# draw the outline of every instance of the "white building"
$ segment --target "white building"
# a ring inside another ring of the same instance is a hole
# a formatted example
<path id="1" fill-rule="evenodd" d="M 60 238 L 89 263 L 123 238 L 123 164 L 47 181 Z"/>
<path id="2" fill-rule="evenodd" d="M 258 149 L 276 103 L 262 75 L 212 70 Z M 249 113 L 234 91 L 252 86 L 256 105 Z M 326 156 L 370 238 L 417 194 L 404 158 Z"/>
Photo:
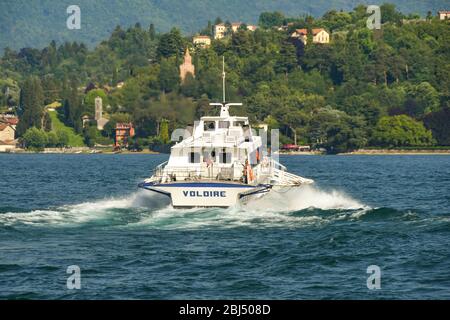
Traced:
<path id="1" fill-rule="evenodd" d="M 314 28 L 316 29 L 312 29 L 312 35 L 313 37 L 312 42 L 316 44 L 328 44 L 330 41 L 330 36 L 328 32 L 325 29 L 321 28 Z M 307 29 L 297 29 L 291 34 L 291 38 L 297 38 L 301 40 L 305 45 L 308 43 L 308 35 L 309 33 Z"/>
<path id="2" fill-rule="evenodd" d="M 438 14 L 440 20 L 445 20 L 450 19 L 450 11 L 439 11 Z"/>
<path id="3" fill-rule="evenodd" d="M 215 40 L 224 38 L 225 34 L 227 30 L 226 25 L 223 23 L 214 26 L 214 36 Z M 236 22 L 231 24 L 231 30 L 233 33 L 238 32 L 239 28 L 244 24 L 240 22 Z M 254 32 L 258 27 L 254 25 L 247 25 L 247 30 Z"/>
<path id="4" fill-rule="evenodd" d="M 209 36 L 205 36 L 201 35 L 199 36 L 194 36 L 193 39 L 193 44 L 196 46 L 206 48 L 210 46 L 211 44 L 211 39 Z"/>
<path id="5" fill-rule="evenodd" d="M 328 32 L 324 29 L 322 28 L 318 28 L 316 29 L 312 29 L 313 39 L 313 43 L 328 44 L 330 41 L 330 36 Z"/>
<path id="6" fill-rule="evenodd" d="M 5 152 L 10 151 L 15 149 L 16 143 L 15 137 L 16 125 L 10 123 L 5 121 L 5 122 L 1 121 L 0 124 L 0 152 Z"/>

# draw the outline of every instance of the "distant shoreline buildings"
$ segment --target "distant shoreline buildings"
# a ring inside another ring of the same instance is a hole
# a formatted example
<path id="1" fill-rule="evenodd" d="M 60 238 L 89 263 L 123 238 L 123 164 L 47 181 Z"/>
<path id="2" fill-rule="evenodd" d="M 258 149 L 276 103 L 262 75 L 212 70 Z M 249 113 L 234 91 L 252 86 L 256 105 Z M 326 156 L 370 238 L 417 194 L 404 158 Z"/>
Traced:
<path id="1" fill-rule="evenodd" d="M 312 42 L 315 44 L 326 44 L 330 43 L 330 35 L 325 29 L 321 28 L 314 28 L 311 30 L 312 34 Z M 291 38 L 301 40 L 306 46 L 308 43 L 308 36 L 309 34 L 308 29 L 297 29 L 291 34 Z"/>
<path id="2" fill-rule="evenodd" d="M 221 23 L 214 26 L 214 39 L 218 40 L 224 38 L 228 30 L 227 24 L 223 23 Z M 244 24 L 240 22 L 234 22 L 236 23 L 231 23 L 230 30 L 233 33 L 237 32 L 241 26 L 245 25 Z M 246 29 L 250 31 L 255 31 L 258 27 L 254 25 L 246 25 Z"/>
<path id="3" fill-rule="evenodd" d="M 445 20 L 450 19 L 450 11 L 446 10 L 441 10 L 443 11 L 438 11 L 438 16 L 440 20 Z"/>

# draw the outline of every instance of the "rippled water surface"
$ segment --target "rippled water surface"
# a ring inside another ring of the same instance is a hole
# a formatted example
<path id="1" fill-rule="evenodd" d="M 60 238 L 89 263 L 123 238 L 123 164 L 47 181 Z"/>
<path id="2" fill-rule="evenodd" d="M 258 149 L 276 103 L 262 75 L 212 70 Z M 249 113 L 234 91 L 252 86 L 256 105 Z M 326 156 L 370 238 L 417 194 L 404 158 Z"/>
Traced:
<path id="1" fill-rule="evenodd" d="M 283 156 L 281 160 L 292 172 L 315 179 L 316 185 L 281 193 L 273 193 L 260 200 L 231 209 L 205 209 L 173 210 L 165 197 L 137 189 L 137 184 L 149 175 L 152 168 L 168 158 L 161 155 L 0 155 L 0 299 L 210 299 L 387 299 L 450 298 L 450 156 Z M 66 268 L 77 264 L 81 270 L 82 290 L 68 291 Z M 382 270 L 381 290 L 368 290 L 366 283 L 369 265 L 378 265 Z"/>

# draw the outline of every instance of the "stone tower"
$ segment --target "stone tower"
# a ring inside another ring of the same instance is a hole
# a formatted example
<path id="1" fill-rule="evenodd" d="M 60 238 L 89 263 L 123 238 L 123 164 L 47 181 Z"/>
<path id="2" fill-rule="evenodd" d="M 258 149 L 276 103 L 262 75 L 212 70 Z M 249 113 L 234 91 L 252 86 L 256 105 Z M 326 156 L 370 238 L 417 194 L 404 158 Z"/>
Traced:
<path id="1" fill-rule="evenodd" d="M 98 97 L 95 100 L 95 120 L 97 121 L 103 118 L 103 113 L 102 98 Z"/>
<path id="2" fill-rule="evenodd" d="M 103 111 L 102 98 L 98 97 L 95 100 L 95 119 L 97 123 L 97 129 L 99 130 L 103 130 L 105 125 L 109 122 L 108 119 L 104 118 L 103 117 Z"/>
<path id="3" fill-rule="evenodd" d="M 195 67 L 192 63 L 192 58 L 190 54 L 189 49 L 186 49 L 186 52 L 184 57 L 184 61 L 182 65 L 180 67 L 180 76 L 182 84 L 185 81 L 186 77 L 189 73 L 194 77 L 195 77 Z"/>

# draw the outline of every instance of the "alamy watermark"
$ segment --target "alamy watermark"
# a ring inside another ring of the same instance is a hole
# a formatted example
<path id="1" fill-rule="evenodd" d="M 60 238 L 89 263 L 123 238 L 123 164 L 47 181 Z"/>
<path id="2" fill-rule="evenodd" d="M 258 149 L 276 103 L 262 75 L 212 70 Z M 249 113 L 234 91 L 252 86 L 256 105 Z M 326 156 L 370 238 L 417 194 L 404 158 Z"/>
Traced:
<path id="1" fill-rule="evenodd" d="M 73 265 L 68 267 L 66 273 L 71 275 L 67 278 L 67 280 L 66 285 L 68 290 L 80 290 L 81 288 L 81 271 L 80 267 L 76 265 Z"/>
<path id="2" fill-rule="evenodd" d="M 67 19 L 66 24 L 68 29 L 71 30 L 80 30 L 81 28 L 81 10 L 79 6 L 77 5 L 70 5 L 67 9 L 66 11 L 69 16 Z"/>
<path id="3" fill-rule="evenodd" d="M 380 290 L 381 288 L 381 269 L 379 266 L 375 265 L 370 265 L 367 269 L 367 274 L 371 274 L 370 275 L 367 279 L 367 288 L 370 290 Z"/>
<path id="4" fill-rule="evenodd" d="M 381 9 L 379 6 L 375 5 L 368 5 L 366 13 L 371 14 L 368 18 L 366 24 L 368 29 L 372 30 L 377 29 L 375 30 L 380 30 L 381 28 Z"/>

